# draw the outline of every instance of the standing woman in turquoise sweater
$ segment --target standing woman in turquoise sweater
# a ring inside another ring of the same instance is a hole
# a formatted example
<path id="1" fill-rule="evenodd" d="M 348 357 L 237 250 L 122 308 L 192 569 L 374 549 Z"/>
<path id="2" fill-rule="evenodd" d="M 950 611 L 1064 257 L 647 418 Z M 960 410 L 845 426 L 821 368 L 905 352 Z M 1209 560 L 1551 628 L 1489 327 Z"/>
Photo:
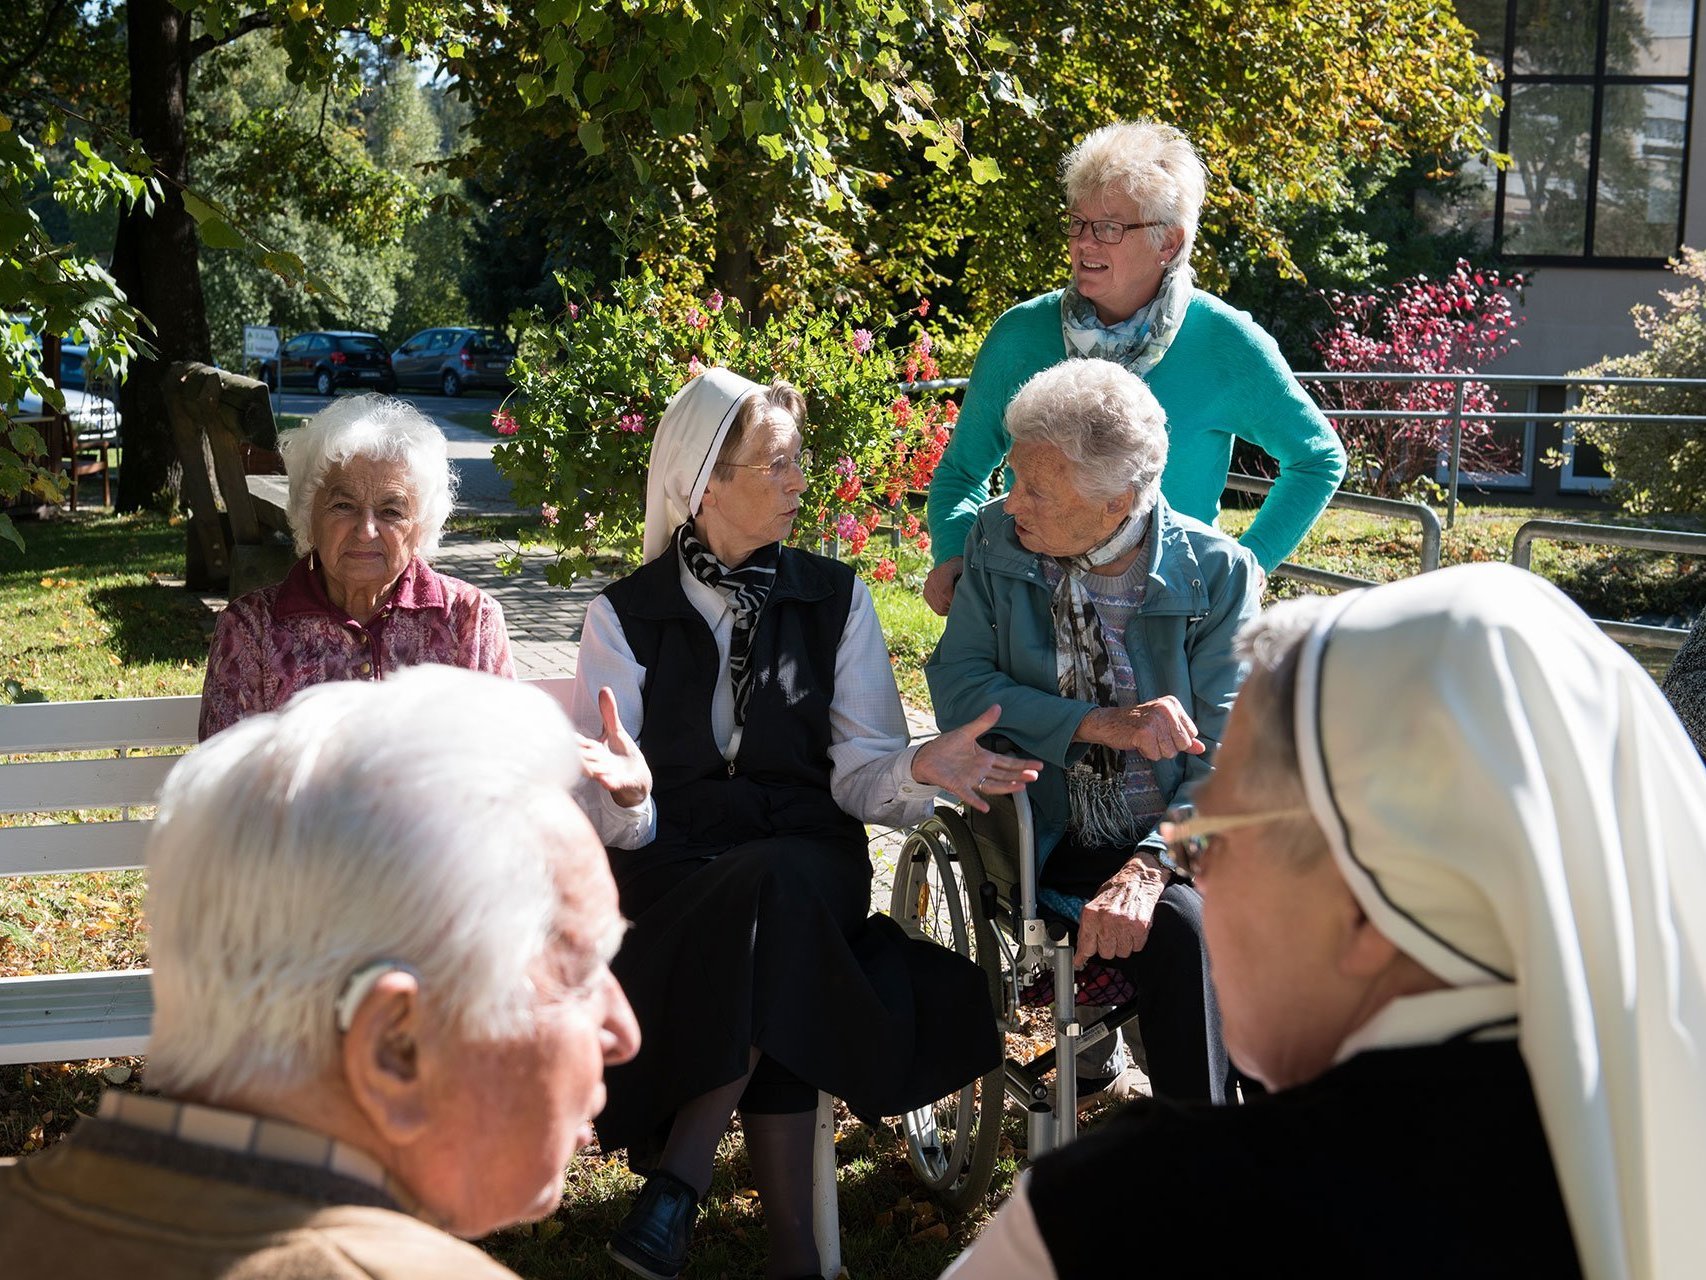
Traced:
<path id="1" fill-rule="evenodd" d="M 1343 477 L 1346 457 L 1337 435 L 1297 382 L 1272 339 L 1250 316 L 1195 288 L 1190 258 L 1205 190 L 1206 171 L 1192 144 L 1178 129 L 1149 121 L 1108 125 L 1090 134 L 1069 154 L 1062 169 L 1069 208 L 1062 220 L 1071 253 L 1072 283 L 1018 305 L 997 319 L 977 356 L 956 429 L 929 488 L 929 528 L 937 562 L 925 584 L 925 600 L 945 616 L 961 571 L 965 539 L 989 490 L 989 478 L 1010 447 L 1002 419 L 1009 400 L 1032 375 L 1067 358 L 1101 357 L 1123 365 L 1144 380 L 1166 413 L 1170 449 L 1161 492 L 1172 507 L 1207 523 L 1215 523 L 1236 437 L 1246 439 L 1268 453 L 1280 467 L 1274 487 L 1241 540 L 1268 573 L 1304 538 Z"/>

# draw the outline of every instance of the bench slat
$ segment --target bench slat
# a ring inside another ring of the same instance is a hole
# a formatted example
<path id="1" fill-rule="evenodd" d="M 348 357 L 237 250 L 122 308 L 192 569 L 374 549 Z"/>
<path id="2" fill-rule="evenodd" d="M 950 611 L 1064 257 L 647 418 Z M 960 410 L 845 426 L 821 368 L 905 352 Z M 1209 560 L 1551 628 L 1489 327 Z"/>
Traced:
<path id="1" fill-rule="evenodd" d="M 0 813 L 43 812 L 153 804 L 169 772 L 180 756 L 130 757 L 85 760 L 34 762 L 0 766 Z"/>
<path id="2" fill-rule="evenodd" d="M 0 828 L 0 876 L 22 876 L 141 868 L 151 820 L 127 820 L 8 828 Z"/>
<path id="3" fill-rule="evenodd" d="M 149 969 L 0 979 L 0 1065 L 135 1055 L 145 1052 L 153 1008 Z"/>
<path id="4" fill-rule="evenodd" d="M 167 697 L 8 705 L 0 709 L 0 754 L 166 745 L 193 745 L 197 740 L 201 700 L 196 696 Z"/>

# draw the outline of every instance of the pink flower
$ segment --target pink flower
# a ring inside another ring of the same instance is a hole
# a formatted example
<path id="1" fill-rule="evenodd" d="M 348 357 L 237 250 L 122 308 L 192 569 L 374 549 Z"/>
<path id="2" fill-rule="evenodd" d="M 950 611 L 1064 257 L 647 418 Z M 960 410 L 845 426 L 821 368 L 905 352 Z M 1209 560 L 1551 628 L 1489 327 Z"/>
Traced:
<path id="1" fill-rule="evenodd" d="M 549 503 L 542 503 L 540 509 L 540 516 L 543 523 L 548 526 L 555 527 L 559 521 L 559 508 Z"/>
<path id="2" fill-rule="evenodd" d="M 885 558 L 879 561 L 872 571 L 872 576 L 876 581 L 883 582 L 893 581 L 897 574 L 897 567 L 894 560 Z"/>
<path id="3" fill-rule="evenodd" d="M 869 535 L 867 530 L 862 526 L 856 526 L 852 535 L 848 540 L 850 552 L 855 556 L 861 554 L 868 541 Z"/>
<path id="4" fill-rule="evenodd" d="M 833 469 L 835 473 L 847 479 L 852 479 L 856 474 L 856 467 L 852 459 L 848 456 L 842 454 L 835 463 Z"/>
<path id="5" fill-rule="evenodd" d="M 580 311 L 578 304 L 570 302 L 568 305 L 568 315 L 571 320 L 579 319 Z"/>
<path id="6" fill-rule="evenodd" d="M 926 298 L 921 300 L 917 308 L 917 313 L 921 318 L 927 316 L 930 309 L 930 301 Z"/>
<path id="7" fill-rule="evenodd" d="M 725 298 L 718 289 L 714 289 L 707 300 L 708 309 L 714 314 L 720 312 L 725 304 Z"/>
<path id="8" fill-rule="evenodd" d="M 589 511 L 583 518 L 582 528 L 584 532 L 592 532 L 597 528 L 598 520 L 598 515 Z"/>
<path id="9" fill-rule="evenodd" d="M 639 433 L 644 431 L 646 424 L 644 415 L 637 412 L 629 412 L 621 416 L 617 424 L 619 430 L 632 433 Z"/>
<path id="10" fill-rule="evenodd" d="M 855 331 L 852 337 L 852 347 L 857 355 L 863 356 L 869 353 L 874 343 L 874 337 L 871 331 L 862 328 Z"/>
<path id="11" fill-rule="evenodd" d="M 686 318 L 688 325 L 695 329 L 703 329 L 709 326 L 711 319 L 696 307 L 690 309 Z"/>
<path id="12" fill-rule="evenodd" d="M 688 369 L 688 375 L 690 379 L 698 376 L 703 373 L 704 367 L 696 354 L 690 357 Z"/>
<path id="13" fill-rule="evenodd" d="M 493 425 L 498 434 L 505 436 L 512 436 L 518 433 L 519 425 L 515 419 L 502 408 L 493 413 L 492 420 Z"/>
<path id="14" fill-rule="evenodd" d="M 854 515 L 849 512 L 843 512 L 837 519 L 835 528 L 837 536 L 844 540 L 851 540 L 856 533 L 863 533 L 862 529 Z"/>

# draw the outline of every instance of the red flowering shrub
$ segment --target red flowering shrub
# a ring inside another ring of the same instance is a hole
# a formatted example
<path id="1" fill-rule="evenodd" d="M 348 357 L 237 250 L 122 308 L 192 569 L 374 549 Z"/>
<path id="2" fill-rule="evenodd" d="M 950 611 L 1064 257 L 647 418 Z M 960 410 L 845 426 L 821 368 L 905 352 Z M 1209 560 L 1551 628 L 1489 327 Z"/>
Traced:
<path id="1" fill-rule="evenodd" d="M 1315 343 L 1327 372 L 1471 373 L 1517 344 L 1510 334 L 1522 321 L 1512 310 L 1512 294 L 1519 296 L 1524 283 L 1521 275 L 1503 276 L 1460 260 L 1452 273 L 1440 281 L 1419 276 L 1363 294 L 1326 293 L 1335 321 Z M 1362 419 L 1335 415 L 1333 419 L 1350 457 L 1346 486 L 1385 497 L 1408 497 L 1431 487 L 1433 474 L 1450 450 L 1450 417 Z M 1457 393 L 1453 382 L 1368 381 L 1314 384 L 1311 389 L 1325 408 L 1450 413 Z M 1498 471 L 1511 465 L 1509 450 L 1496 441 L 1491 423 L 1465 418 L 1462 437 L 1462 468 L 1467 471 Z M 1489 384 L 1471 381 L 1464 384 L 1464 413 L 1493 411 L 1497 405 Z"/>

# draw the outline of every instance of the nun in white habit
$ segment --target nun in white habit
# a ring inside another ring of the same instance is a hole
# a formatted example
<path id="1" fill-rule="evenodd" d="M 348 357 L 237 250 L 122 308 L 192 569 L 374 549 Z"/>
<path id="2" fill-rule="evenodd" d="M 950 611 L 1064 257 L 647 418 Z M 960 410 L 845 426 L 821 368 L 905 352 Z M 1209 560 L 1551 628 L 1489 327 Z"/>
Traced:
<path id="1" fill-rule="evenodd" d="M 1650 677 L 1551 585 L 1506 565 L 1457 567 L 1334 599 L 1275 606 L 1242 637 L 1254 669 L 1231 718 L 1216 772 L 1170 832 L 1175 857 L 1194 871 L 1231 1056 L 1277 1092 L 1220 1112 L 1157 1104 L 1135 1107 L 1031 1171 L 981 1238 L 946 1274 L 954 1279 L 1101 1275 L 1106 1266 L 1080 1225 L 1146 1199 L 1158 1216 L 1139 1246 L 1147 1275 L 1587 1276 L 1597 1280 L 1689 1280 L 1706 1272 L 1706 770 Z"/>
<path id="2" fill-rule="evenodd" d="M 765 387 L 718 368 L 687 383 L 660 421 L 649 470 L 643 565 L 592 603 L 584 626 L 573 714 L 583 731 L 617 746 L 623 729 L 636 739 L 650 769 L 651 791 L 590 806 L 605 838 L 631 932 L 613 966 L 641 1022 L 642 1048 L 632 1063 L 608 1073 L 609 1103 L 597 1122 L 604 1149 L 624 1148 L 649 1181 L 610 1243 L 617 1261 L 644 1276 L 679 1274 L 718 1142 L 738 1108 L 768 1226 L 771 1277 L 818 1275 L 818 1253 L 811 1226 L 811 1154 L 817 1091 L 835 1094 L 864 1116 L 894 1115 L 953 1092 L 998 1063 L 1001 1050 L 982 972 L 943 948 L 911 940 L 886 916 L 871 917 L 866 821 L 901 826 L 922 821 L 942 788 L 983 809 L 985 794 L 1010 794 L 1036 778 L 1037 763 L 998 755 L 976 745 L 998 713 L 913 747 L 870 594 L 847 565 L 785 545 L 807 488 L 803 397 L 784 382 Z"/>

